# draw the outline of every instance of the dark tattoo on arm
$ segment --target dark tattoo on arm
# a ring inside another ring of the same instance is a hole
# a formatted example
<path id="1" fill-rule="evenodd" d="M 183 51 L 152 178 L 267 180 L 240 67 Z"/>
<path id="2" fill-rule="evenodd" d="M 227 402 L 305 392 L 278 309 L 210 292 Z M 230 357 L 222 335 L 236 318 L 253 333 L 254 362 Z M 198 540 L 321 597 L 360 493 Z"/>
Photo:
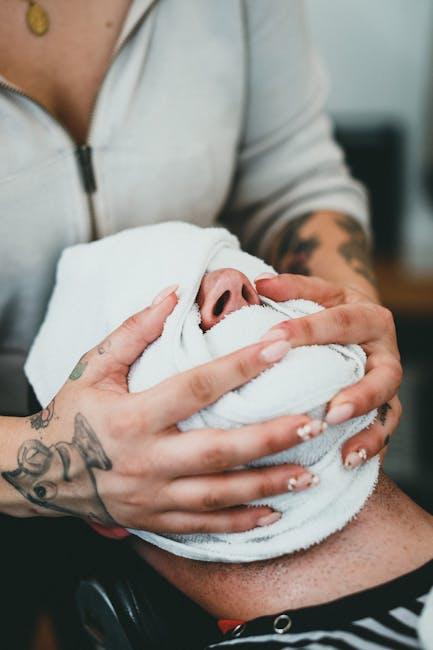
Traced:
<path id="1" fill-rule="evenodd" d="M 389 403 L 385 403 L 379 407 L 378 410 L 378 418 L 383 427 L 385 425 L 388 413 L 392 408 Z"/>
<path id="2" fill-rule="evenodd" d="M 269 253 L 269 261 L 272 266 L 280 272 L 308 275 L 311 274 L 308 263 L 313 253 L 320 246 L 320 239 L 316 236 L 302 236 L 300 232 L 303 227 L 313 215 L 307 214 L 285 224 L 276 237 Z"/>
<path id="3" fill-rule="evenodd" d="M 339 245 L 338 250 L 340 254 L 354 271 L 362 276 L 375 287 L 375 279 L 372 267 L 371 252 L 369 244 L 365 233 L 362 227 L 352 218 L 341 216 L 336 219 L 336 224 L 348 235 L 348 239 Z"/>
<path id="4" fill-rule="evenodd" d="M 48 406 L 29 418 L 30 424 L 32 428 L 37 430 L 48 427 L 54 415 L 55 398 L 48 405 Z"/>
<path id="5" fill-rule="evenodd" d="M 87 361 L 85 361 L 83 357 L 76 365 L 72 371 L 69 376 L 69 379 L 73 381 L 79 379 L 83 374 L 87 366 Z"/>
<path id="6" fill-rule="evenodd" d="M 73 436 L 71 442 L 61 442 L 48 446 L 35 439 L 26 440 L 18 450 L 17 468 L 10 471 L 2 472 L 1 476 L 33 504 L 65 514 L 88 518 L 92 521 L 108 526 L 117 525 L 108 512 L 98 493 L 94 470 L 110 471 L 112 465 L 89 422 L 81 413 L 75 415 Z M 80 493 L 89 495 L 83 500 L 79 498 Z"/>

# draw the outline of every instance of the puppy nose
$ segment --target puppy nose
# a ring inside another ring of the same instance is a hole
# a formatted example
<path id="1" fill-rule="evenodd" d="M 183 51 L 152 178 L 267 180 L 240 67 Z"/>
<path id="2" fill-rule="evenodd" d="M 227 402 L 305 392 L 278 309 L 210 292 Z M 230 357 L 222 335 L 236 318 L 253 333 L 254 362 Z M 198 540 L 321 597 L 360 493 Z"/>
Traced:
<path id="1" fill-rule="evenodd" d="M 197 302 L 201 313 L 201 326 L 204 331 L 208 330 L 219 322 L 230 313 L 248 305 L 260 304 L 260 300 L 256 291 L 246 276 L 238 270 L 227 268 L 208 273 L 203 278 L 197 298 Z"/>

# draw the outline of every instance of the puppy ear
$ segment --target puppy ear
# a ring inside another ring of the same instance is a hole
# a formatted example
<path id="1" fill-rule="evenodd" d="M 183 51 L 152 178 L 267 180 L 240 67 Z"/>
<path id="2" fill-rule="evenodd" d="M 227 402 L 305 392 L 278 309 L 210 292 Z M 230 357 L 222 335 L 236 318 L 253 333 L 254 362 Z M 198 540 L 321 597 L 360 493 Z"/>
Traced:
<path id="1" fill-rule="evenodd" d="M 104 470 L 108 470 L 112 468 L 111 462 L 106 455 L 102 447 L 85 417 L 81 414 L 76 414 L 74 424 L 74 434 L 72 443 L 77 445 L 81 454 L 86 461 L 87 466 Z"/>

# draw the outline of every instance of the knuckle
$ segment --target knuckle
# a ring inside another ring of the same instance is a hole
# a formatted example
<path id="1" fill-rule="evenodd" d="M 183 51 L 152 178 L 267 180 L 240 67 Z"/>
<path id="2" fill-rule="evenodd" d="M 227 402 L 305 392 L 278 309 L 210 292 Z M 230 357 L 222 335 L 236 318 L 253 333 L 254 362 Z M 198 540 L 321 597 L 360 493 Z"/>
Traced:
<path id="1" fill-rule="evenodd" d="M 225 501 L 222 495 L 210 490 L 203 496 L 201 504 L 202 509 L 206 511 L 209 510 L 218 510 L 225 507 L 226 505 Z"/>
<path id="2" fill-rule="evenodd" d="M 139 327 L 139 318 L 137 314 L 134 314 L 130 316 L 122 323 L 121 328 L 126 331 L 129 332 L 133 331 L 134 333 Z"/>
<path id="3" fill-rule="evenodd" d="M 189 381 L 189 389 L 194 399 L 201 403 L 205 403 L 213 401 L 214 393 L 214 382 L 212 376 L 208 372 L 200 371 L 195 371 L 192 375 Z"/>
<path id="4" fill-rule="evenodd" d="M 274 478 L 270 472 L 267 472 L 261 475 L 258 481 L 257 488 L 258 498 L 266 497 L 274 494 L 278 491 L 277 488 L 276 482 Z"/>
<path id="5" fill-rule="evenodd" d="M 211 448 L 204 452 L 203 463 L 204 470 L 205 469 L 220 471 L 227 469 L 229 465 L 230 452 L 226 445 L 223 446 L 220 442 L 214 444 Z"/>
<path id="6" fill-rule="evenodd" d="M 393 381 L 399 386 L 400 386 L 403 376 L 403 370 L 401 365 L 399 361 L 395 360 L 395 362 L 390 365 L 390 371 L 392 374 Z"/>
<path id="7" fill-rule="evenodd" d="M 392 313 L 390 309 L 381 305 L 377 305 L 375 306 L 377 313 L 378 317 L 383 324 L 385 329 L 393 331 L 394 329 L 394 318 Z"/>
<path id="8" fill-rule="evenodd" d="M 267 425 L 265 425 L 260 435 L 261 443 L 264 457 L 271 454 L 278 450 L 280 446 L 279 443 L 286 432 L 288 428 L 282 424 L 275 424 L 271 427 Z"/>
<path id="9" fill-rule="evenodd" d="M 236 362 L 236 372 L 243 380 L 247 380 L 251 377 L 252 371 L 250 360 L 244 357 L 240 357 Z"/>
<path id="10" fill-rule="evenodd" d="M 344 332 L 349 331 L 352 327 L 354 323 L 354 319 L 353 314 L 351 310 L 344 307 L 335 310 L 334 315 L 335 323 L 338 329 Z"/>
<path id="11" fill-rule="evenodd" d="M 292 322 L 292 329 L 294 334 L 300 336 L 304 340 L 309 341 L 313 340 L 314 336 L 314 328 L 311 322 L 308 317 L 296 319 Z"/>

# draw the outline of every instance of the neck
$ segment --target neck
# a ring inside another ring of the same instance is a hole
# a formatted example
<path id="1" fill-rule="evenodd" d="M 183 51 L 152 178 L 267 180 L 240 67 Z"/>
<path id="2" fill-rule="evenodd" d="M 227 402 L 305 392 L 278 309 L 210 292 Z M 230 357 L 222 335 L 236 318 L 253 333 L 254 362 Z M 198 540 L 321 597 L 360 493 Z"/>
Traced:
<path id="1" fill-rule="evenodd" d="M 154 568 L 215 617 L 248 619 L 284 610 L 308 606 L 325 602 L 384 583 L 419 567 L 433 557 L 433 518 L 417 506 L 387 478 L 382 476 L 375 491 L 360 514 L 343 530 L 310 549 L 267 561 L 242 564 L 205 563 L 176 557 L 142 542 L 134 543 L 137 550 Z"/>

